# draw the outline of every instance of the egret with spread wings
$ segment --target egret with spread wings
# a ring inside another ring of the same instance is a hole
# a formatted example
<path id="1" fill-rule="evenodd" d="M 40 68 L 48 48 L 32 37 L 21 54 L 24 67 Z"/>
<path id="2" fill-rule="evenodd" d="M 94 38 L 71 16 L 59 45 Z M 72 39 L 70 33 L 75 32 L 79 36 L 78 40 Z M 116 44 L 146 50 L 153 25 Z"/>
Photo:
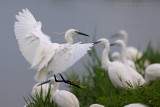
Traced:
<path id="1" fill-rule="evenodd" d="M 76 31 L 78 30 L 73 29 L 69 29 L 65 34 L 65 40 L 68 42 L 65 44 L 52 43 L 50 39 L 47 35 L 43 33 L 41 29 L 42 25 L 40 21 L 36 21 L 36 20 L 32 14 L 28 9 L 23 9 L 22 12 L 19 12 L 19 15 L 16 15 L 16 19 L 18 20 L 15 24 L 14 29 L 16 38 L 18 41 L 19 46 L 20 50 L 27 61 L 31 64 L 31 68 L 34 68 L 38 70 L 36 75 L 34 76 L 35 80 L 41 82 L 47 79 L 47 74 L 51 72 L 55 75 L 56 74 L 60 74 L 65 71 L 76 62 L 84 56 L 87 52 L 94 45 L 91 43 L 87 43 L 83 44 L 80 42 L 73 44 L 73 41 L 72 36 L 75 35 L 82 35 L 87 36 L 89 35 Z"/>

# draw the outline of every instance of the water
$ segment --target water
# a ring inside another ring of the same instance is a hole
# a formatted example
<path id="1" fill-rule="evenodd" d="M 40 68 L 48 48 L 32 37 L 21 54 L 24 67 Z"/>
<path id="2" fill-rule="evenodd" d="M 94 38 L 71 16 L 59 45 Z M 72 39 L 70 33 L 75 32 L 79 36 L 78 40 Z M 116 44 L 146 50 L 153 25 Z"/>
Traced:
<path id="1" fill-rule="evenodd" d="M 155 0 L 151 2 L 146 0 L 122 0 L 121 2 L 117 0 L 54 0 L 9 0 L 1 0 L 0 5 L 0 33 L 1 31 L 0 47 L 1 51 L 0 56 L 0 69 L 1 67 L 0 76 L 0 105 L 3 107 L 22 107 L 25 103 L 23 97 L 28 95 L 31 91 L 32 87 L 35 83 L 33 78 L 37 70 L 29 70 L 30 65 L 25 60 L 18 48 L 17 40 L 15 39 L 14 32 L 14 23 L 16 20 L 14 16 L 20 11 L 24 8 L 28 8 L 33 14 L 37 20 L 41 21 L 43 25 L 42 28 L 43 32 L 50 36 L 53 42 L 65 43 L 64 35 L 57 35 L 52 32 L 64 32 L 70 28 L 74 28 L 80 31 L 91 35 L 91 37 L 86 39 L 91 42 L 95 27 L 97 27 L 97 39 L 105 37 L 122 29 L 125 29 L 129 34 L 129 40 L 128 44 L 136 47 L 140 47 L 143 51 L 144 50 L 150 39 L 155 47 L 160 39 L 159 29 L 160 27 L 160 11 L 159 1 Z M 70 69 L 66 72 L 70 72 L 72 68 L 73 69 L 77 68 L 81 70 L 82 66 L 81 61 L 77 63 Z M 84 40 L 84 37 L 78 36 L 73 39 L 77 42 L 80 40 Z M 102 46 L 97 46 L 101 52 Z M 64 89 L 64 84 L 62 84 L 61 89 Z M 83 58 L 84 63 L 86 58 Z M 111 40 L 112 43 L 115 40 Z"/>

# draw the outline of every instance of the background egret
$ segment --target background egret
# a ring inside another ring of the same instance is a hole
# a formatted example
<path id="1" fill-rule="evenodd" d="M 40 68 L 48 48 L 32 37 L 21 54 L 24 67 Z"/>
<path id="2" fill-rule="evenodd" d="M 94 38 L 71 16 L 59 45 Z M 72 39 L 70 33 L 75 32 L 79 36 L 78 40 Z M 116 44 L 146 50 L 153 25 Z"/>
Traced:
<path id="1" fill-rule="evenodd" d="M 105 107 L 103 105 L 97 104 L 93 104 L 88 107 Z"/>
<path id="2" fill-rule="evenodd" d="M 126 48 L 126 54 L 127 58 L 131 60 L 136 60 L 134 59 L 139 58 L 143 55 L 142 52 L 141 52 L 137 49 L 136 48 L 131 46 L 127 46 L 128 39 L 128 34 L 125 30 L 121 30 L 117 33 L 110 36 L 114 37 L 119 36 L 123 36 L 123 40 L 124 42 L 127 47 Z"/>
<path id="3" fill-rule="evenodd" d="M 115 45 L 120 46 L 121 50 L 121 59 L 122 63 L 123 63 L 131 67 L 136 70 L 135 64 L 132 60 L 128 59 L 127 60 L 126 52 L 127 54 L 126 50 L 126 46 L 125 43 L 121 40 L 117 40 L 111 45 Z"/>
<path id="4" fill-rule="evenodd" d="M 112 63 L 109 59 L 108 55 L 110 48 L 110 44 L 108 40 L 104 38 L 103 38 L 101 39 L 100 39 L 96 42 L 93 44 L 101 44 L 105 46 L 103 51 L 102 54 L 102 59 L 101 57 L 102 63 L 102 68 L 105 68 L 103 69 L 108 70 L 108 74 L 111 81 L 113 85 L 117 88 L 117 87 L 122 88 L 131 88 L 127 83 L 127 82 L 131 84 L 133 86 L 134 86 L 132 78 L 129 72 L 128 71 L 127 65 L 126 67 L 123 63 L 122 63 L 118 61 L 113 61 Z"/>
<path id="5" fill-rule="evenodd" d="M 113 52 L 111 56 L 113 61 L 117 61 L 122 62 L 121 60 L 121 56 L 120 53 L 117 52 Z"/>
<path id="6" fill-rule="evenodd" d="M 153 80 L 160 80 L 160 64 L 158 63 L 154 63 L 156 64 L 152 64 L 148 66 L 147 67 L 145 70 L 145 79 L 148 84 Z"/>
<path id="7" fill-rule="evenodd" d="M 138 103 L 132 103 L 134 104 L 130 104 L 123 107 L 148 107 L 148 106 Z"/>

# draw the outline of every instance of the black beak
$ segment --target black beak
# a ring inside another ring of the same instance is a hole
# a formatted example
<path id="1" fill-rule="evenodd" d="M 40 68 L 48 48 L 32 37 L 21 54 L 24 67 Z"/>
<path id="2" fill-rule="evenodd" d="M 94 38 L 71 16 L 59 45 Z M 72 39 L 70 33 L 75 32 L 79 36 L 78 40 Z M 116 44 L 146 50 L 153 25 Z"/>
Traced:
<path id="1" fill-rule="evenodd" d="M 79 34 L 84 36 L 88 36 L 89 38 L 89 35 L 79 32 L 76 32 Z"/>
<path id="2" fill-rule="evenodd" d="M 117 43 L 114 43 L 110 44 L 110 46 L 115 46 L 116 44 Z"/>
<path id="3" fill-rule="evenodd" d="M 36 86 L 39 86 L 50 82 L 50 80 L 48 80 L 46 81 L 41 83 Z"/>
<path id="4" fill-rule="evenodd" d="M 95 44 L 93 45 L 100 43 L 102 41 L 97 41 L 93 43 Z"/>

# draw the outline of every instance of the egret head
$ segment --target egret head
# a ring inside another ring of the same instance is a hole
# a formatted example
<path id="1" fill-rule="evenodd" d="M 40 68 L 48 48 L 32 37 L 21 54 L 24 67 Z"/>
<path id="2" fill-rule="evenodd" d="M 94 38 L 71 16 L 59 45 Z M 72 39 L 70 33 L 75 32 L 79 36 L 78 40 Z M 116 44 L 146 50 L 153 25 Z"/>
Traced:
<path id="1" fill-rule="evenodd" d="M 121 30 L 117 33 L 119 33 L 119 35 L 123 36 L 127 36 L 128 35 L 126 31 L 125 30 Z"/>
<path id="2" fill-rule="evenodd" d="M 114 61 L 120 61 L 121 58 L 120 53 L 116 52 L 114 52 L 114 54 L 113 52 L 111 56 Z"/>
<path id="3" fill-rule="evenodd" d="M 38 86 L 48 83 L 52 84 L 56 83 L 55 78 L 56 77 L 52 77 L 48 79 L 48 80 L 37 85 Z"/>
<path id="4" fill-rule="evenodd" d="M 109 47 L 109 43 L 110 44 L 108 40 L 106 38 L 102 38 L 97 41 L 93 43 L 95 44 L 93 45 L 97 44 L 102 44 L 106 47 Z"/>
<path id="5" fill-rule="evenodd" d="M 122 40 L 117 40 L 113 43 L 109 45 L 111 46 L 125 46 L 124 41 Z"/>
<path id="6" fill-rule="evenodd" d="M 113 38 L 117 37 L 122 36 L 125 43 L 127 43 L 128 39 L 128 33 L 124 30 L 120 30 L 119 32 L 114 34 L 110 35 L 111 38 Z"/>
<path id="7" fill-rule="evenodd" d="M 70 29 L 67 31 L 65 32 L 73 36 L 74 35 L 78 35 L 89 36 L 89 35 L 82 33 L 74 29 Z"/>
<path id="8" fill-rule="evenodd" d="M 74 29 L 68 29 L 70 30 L 66 31 L 65 38 L 67 42 L 72 44 L 73 42 L 72 36 L 77 35 L 81 35 L 90 37 L 89 36 L 89 35 L 82 33 Z"/>

